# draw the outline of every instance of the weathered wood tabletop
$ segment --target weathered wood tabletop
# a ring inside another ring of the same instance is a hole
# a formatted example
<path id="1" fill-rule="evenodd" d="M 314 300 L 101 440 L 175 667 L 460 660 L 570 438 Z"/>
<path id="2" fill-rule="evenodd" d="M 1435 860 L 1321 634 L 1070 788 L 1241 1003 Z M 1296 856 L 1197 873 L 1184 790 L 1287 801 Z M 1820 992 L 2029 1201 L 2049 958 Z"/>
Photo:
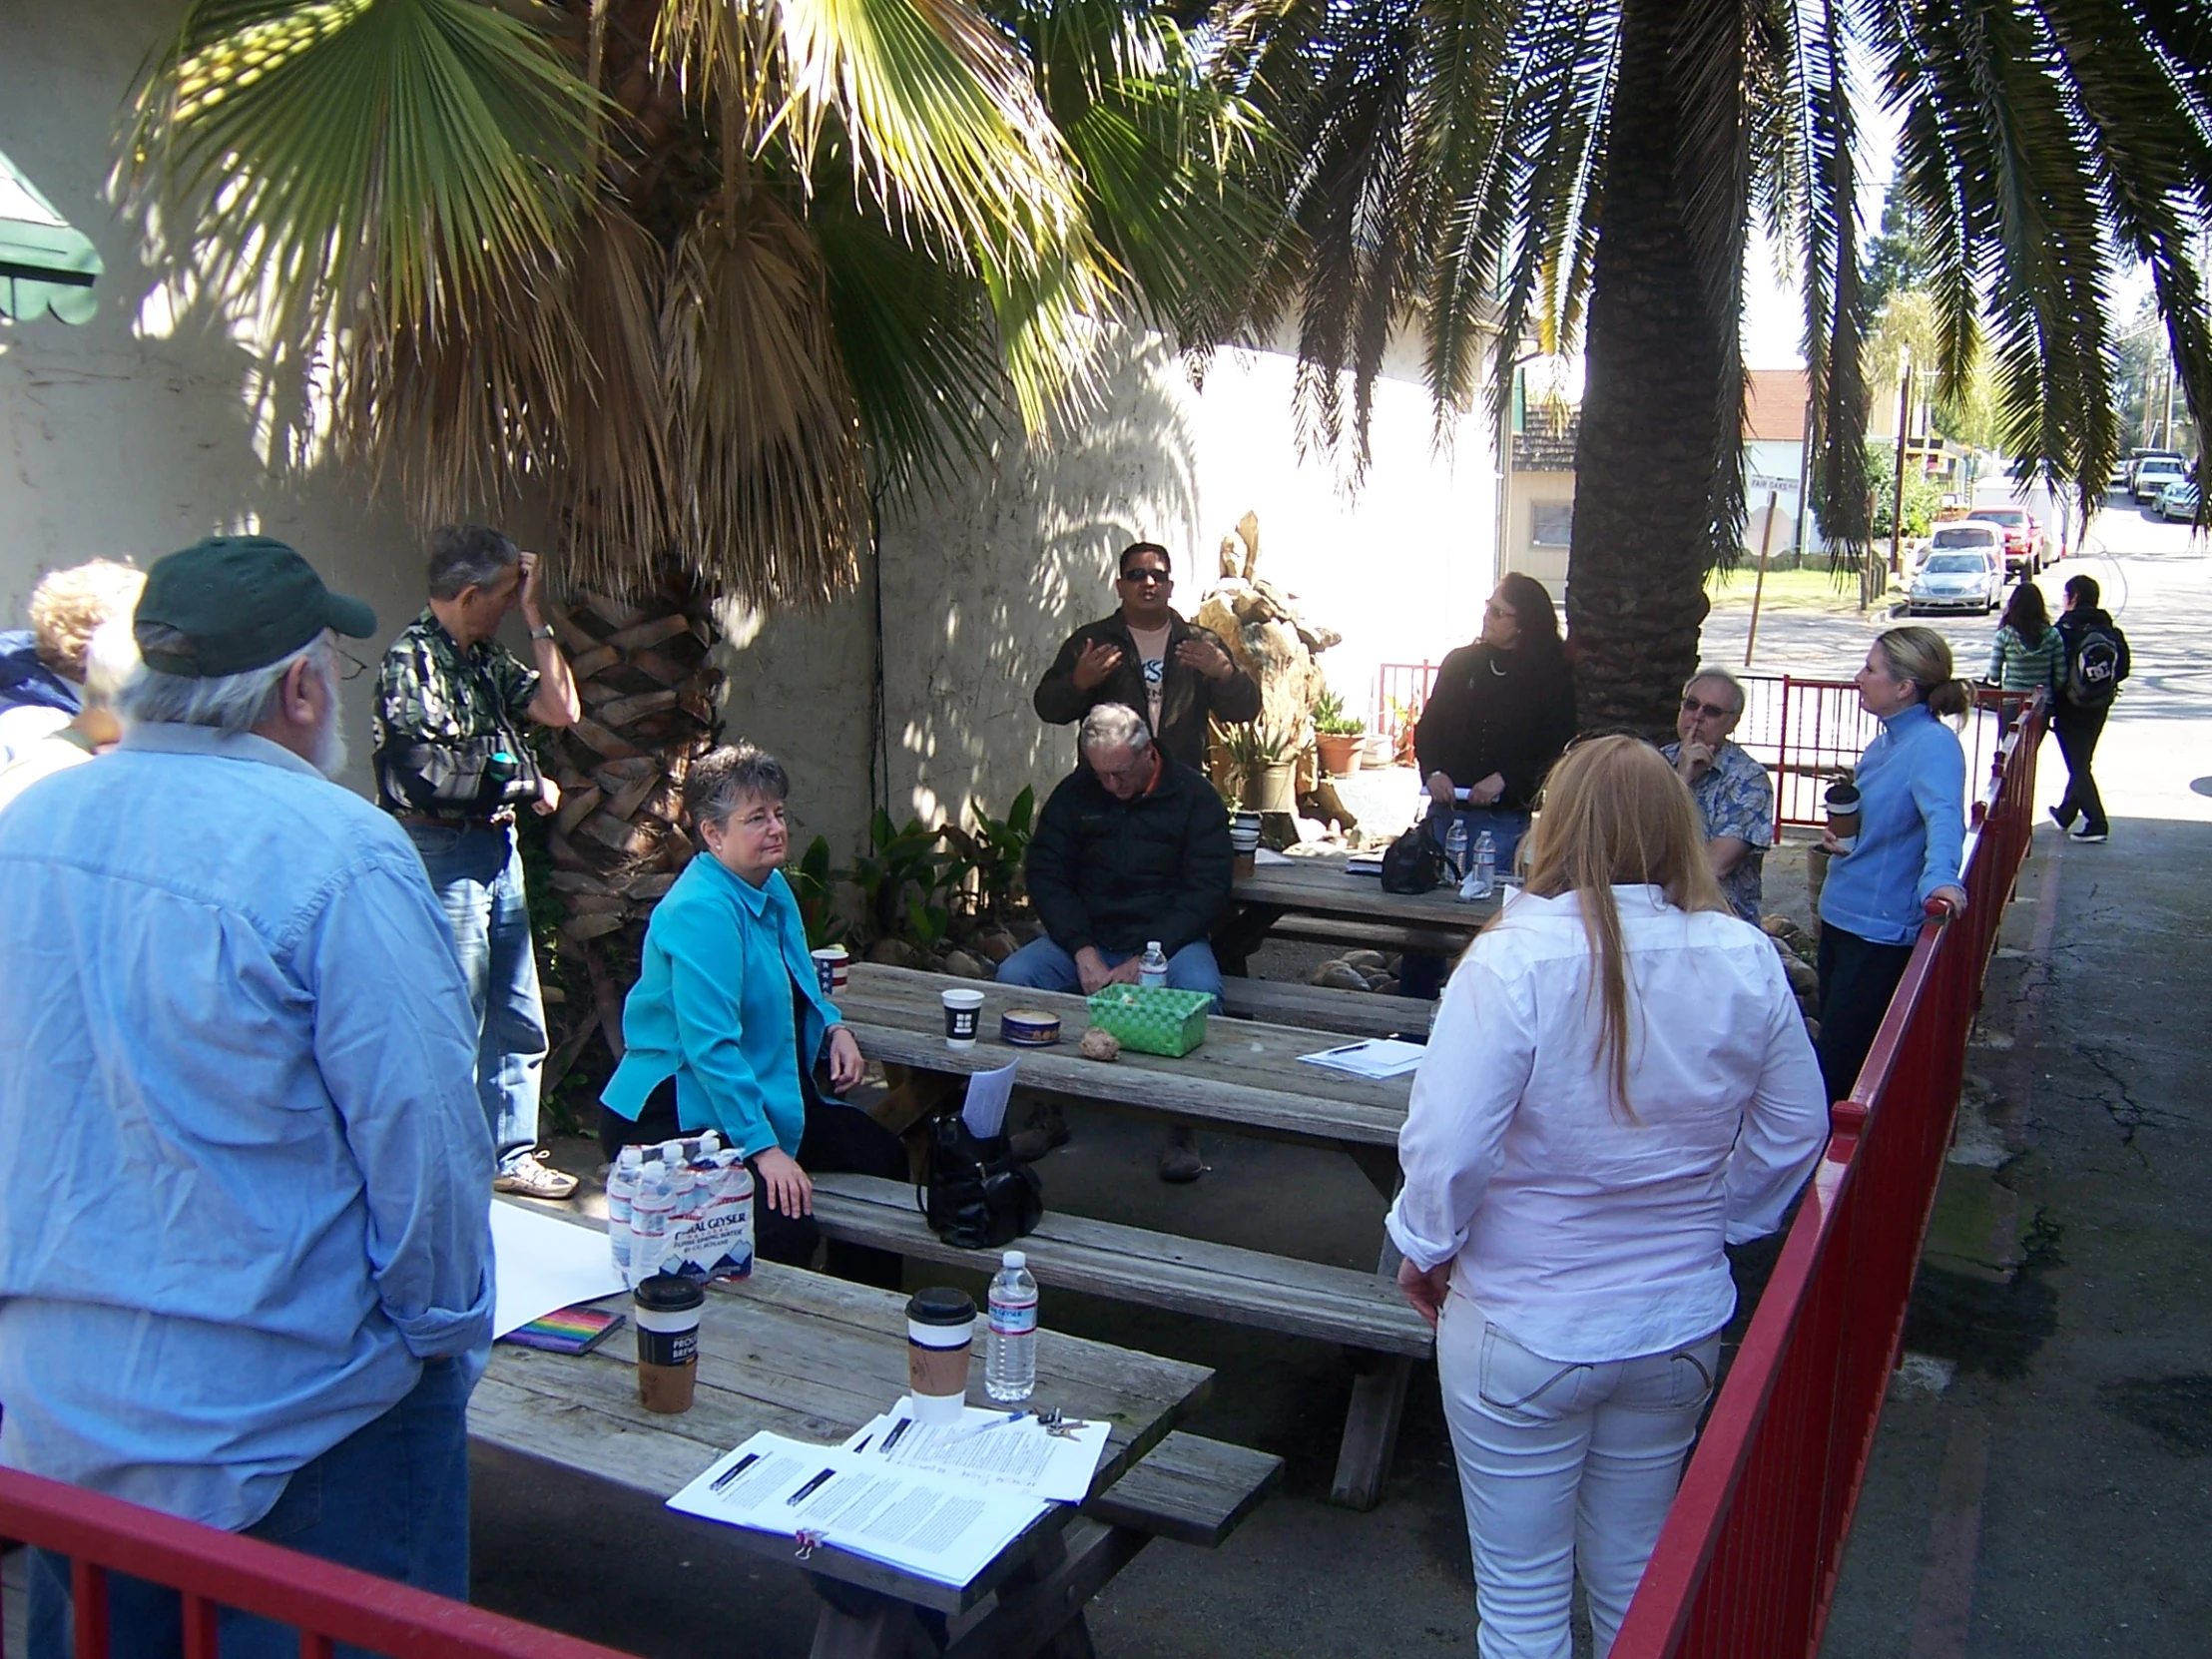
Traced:
<path id="1" fill-rule="evenodd" d="M 650 1414 L 637 1401 L 634 1340 L 628 1328 L 585 1356 L 563 1356 L 498 1343 L 470 1404 L 470 1435 L 481 1443 L 665 1500 L 726 1451 L 762 1429 L 825 1444 L 838 1442 L 895 1401 L 906 1389 L 907 1348 L 903 1296 L 761 1262 L 748 1282 L 711 1287 L 701 1327 L 699 1380 L 693 1408 L 679 1415 Z M 1102 1494 L 1163 1437 L 1211 1386 L 1210 1369 L 1046 1331 L 1040 1334 L 1035 1403 L 1112 1425 L 1092 1490 Z M 993 1594 L 1040 1581 L 1066 1556 L 1060 1534 L 1076 1511 L 1057 1504 L 972 1583 L 960 1589 L 937 1584 L 832 1548 L 816 1548 L 803 1570 L 870 1592 L 887 1607 L 925 1607 L 956 1616 Z M 826 1604 L 816 1652 L 864 1653 L 882 1645 L 853 1612 Z M 677 1517 L 735 1545 L 797 1565 L 792 1539 L 689 1517 Z M 981 1344 L 971 1371 L 970 1399 L 983 1402 Z M 1141 1538 L 1121 1540 L 1120 1560 L 1133 1556 Z"/>
<path id="2" fill-rule="evenodd" d="M 1449 883 L 1419 894 L 1384 892 L 1378 876 L 1348 874 L 1343 854 L 1315 854 L 1264 865 L 1233 881 L 1230 913 L 1213 929 L 1212 945 L 1226 973 L 1241 974 L 1252 950 L 1289 917 L 1322 917 L 1333 939 L 1342 931 L 1346 943 L 1360 943 L 1365 929 L 1378 947 L 1456 949 L 1495 913 L 1500 897 L 1463 902 Z"/>
<path id="3" fill-rule="evenodd" d="M 1388 1174 L 1394 1175 L 1396 1139 L 1409 1103 L 1410 1076 L 1373 1081 L 1303 1062 L 1300 1056 L 1340 1046 L 1344 1039 L 1333 1033 L 1252 1021 L 1214 1019 L 1205 1043 L 1184 1057 L 1125 1052 L 1111 1065 L 1084 1059 L 1076 1048 L 1089 1023 L 1087 1001 L 1081 996 L 955 980 L 921 971 L 854 962 L 848 986 L 835 999 L 867 1058 L 955 1076 L 997 1068 L 1018 1057 L 1022 1087 L 1090 1104 L 1191 1119 L 1231 1130 L 1363 1152 L 1382 1149 Z M 940 992 L 953 984 L 985 991 L 977 1044 L 955 1050 L 945 1044 Z M 1045 1049 L 1008 1046 L 998 1035 L 1002 1013 L 1024 1007 L 1048 1010 L 1061 1019 L 1061 1041 Z"/>

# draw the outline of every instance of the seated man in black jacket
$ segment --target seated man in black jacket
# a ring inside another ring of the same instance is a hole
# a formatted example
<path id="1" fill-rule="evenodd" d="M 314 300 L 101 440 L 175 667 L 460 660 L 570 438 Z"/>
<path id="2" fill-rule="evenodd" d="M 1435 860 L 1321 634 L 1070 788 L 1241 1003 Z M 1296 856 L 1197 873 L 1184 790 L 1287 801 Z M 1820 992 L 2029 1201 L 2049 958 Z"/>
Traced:
<path id="1" fill-rule="evenodd" d="M 1220 997 L 1223 980 L 1207 937 L 1227 907 L 1232 886 L 1228 813 L 1206 778 L 1163 754 L 1141 717 L 1125 706 L 1106 704 L 1090 710 L 1079 731 L 1080 766 L 1057 786 L 1040 813 L 1026 863 L 1027 887 L 1045 934 L 1008 956 L 996 970 L 1000 983 L 1087 994 L 1115 982 L 1137 983 L 1146 944 L 1156 941 L 1167 958 L 1167 984 Z M 1162 1179 L 1192 1181 L 1204 1168 L 1185 1130 L 1161 1158 Z"/>
<path id="2" fill-rule="evenodd" d="M 1117 703 L 1144 715 L 1160 749 L 1183 767 L 1204 771 L 1209 718 L 1228 724 L 1250 723 L 1260 712 L 1262 695 L 1256 682 L 1236 662 L 1217 635 L 1184 619 L 1170 607 L 1173 585 L 1168 552 L 1156 542 L 1136 542 L 1122 551 L 1119 564 L 1120 609 L 1113 615 L 1084 626 L 1068 638 L 1032 696 L 1039 719 L 1059 725 L 1075 723 L 1096 707 Z"/>

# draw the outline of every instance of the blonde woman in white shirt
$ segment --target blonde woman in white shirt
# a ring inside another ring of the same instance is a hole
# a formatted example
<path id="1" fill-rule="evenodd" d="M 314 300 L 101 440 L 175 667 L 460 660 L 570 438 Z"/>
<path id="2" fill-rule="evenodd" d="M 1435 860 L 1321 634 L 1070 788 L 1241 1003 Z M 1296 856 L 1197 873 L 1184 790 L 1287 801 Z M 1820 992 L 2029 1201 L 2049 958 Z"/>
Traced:
<path id="1" fill-rule="evenodd" d="M 1405 1184 L 1387 1219 L 1407 1299 L 1437 1327 L 1439 1375 L 1468 1516 L 1484 1659 L 1568 1659 L 1571 1583 L 1580 1566 L 1599 1659 L 1607 1653 L 1654 1546 L 1715 1376 L 1720 1337 L 1737 1301 L 1723 1246 L 1773 1232 L 1817 1159 L 1828 1132 L 1828 1104 L 1813 1049 L 1771 940 L 1730 912 L 1711 873 L 1693 799 L 1657 750 L 1628 737 L 1574 745 L 1551 773 L 1531 841 L 1525 890 L 1469 945 L 1444 992 L 1398 1145 Z"/>

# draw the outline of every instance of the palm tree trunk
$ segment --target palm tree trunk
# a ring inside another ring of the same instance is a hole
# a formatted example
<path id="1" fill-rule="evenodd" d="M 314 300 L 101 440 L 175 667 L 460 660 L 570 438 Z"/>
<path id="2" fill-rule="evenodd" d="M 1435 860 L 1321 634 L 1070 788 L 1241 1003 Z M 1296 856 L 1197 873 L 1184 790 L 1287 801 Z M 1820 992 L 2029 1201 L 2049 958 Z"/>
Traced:
<path id="1" fill-rule="evenodd" d="M 1620 726 L 1655 736 L 1672 731 L 1676 692 L 1696 666 L 1700 626 L 1708 610 L 1702 582 L 1716 551 L 1715 454 L 1739 434 L 1720 431 L 1724 376 L 1736 357 L 1720 334 L 1689 223 L 1689 194 L 1677 159 L 1685 149 L 1684 77 L 1671 59 L 1689 0 L 1626 0 L 1588 323 L 1586 382 L 1578 442 L 1567 609 L 1575 649 L 1579 713 L 1584 728 Z"/>

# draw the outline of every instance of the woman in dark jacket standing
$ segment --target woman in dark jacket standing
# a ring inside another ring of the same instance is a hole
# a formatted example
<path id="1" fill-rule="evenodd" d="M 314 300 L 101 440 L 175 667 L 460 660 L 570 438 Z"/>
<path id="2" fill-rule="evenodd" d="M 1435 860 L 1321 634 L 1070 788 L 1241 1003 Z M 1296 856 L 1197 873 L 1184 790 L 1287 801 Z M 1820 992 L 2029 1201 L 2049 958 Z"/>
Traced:
<path id="1" fill-rule="evenodd" d="M 1414 733 L 1416 762 L 1433 803 L 1428 823 L 1442 845 L 1455 816 L 1465 826 L 1470 849 L 1484 830 L 1492 833 L 1498 869 L 1510 869 L 1546 774 L 1576 732 L 1575 695 L 1552 598 L 1541 583 L 1522 573 L 1505 575 L 1485 605 L 1482 630 L 1475 641 L 1446 655 Z M 1401 995 L 1433 998 L 1442 977 L 1442 958 L 1408 952 L 1400 966 Z"/>

